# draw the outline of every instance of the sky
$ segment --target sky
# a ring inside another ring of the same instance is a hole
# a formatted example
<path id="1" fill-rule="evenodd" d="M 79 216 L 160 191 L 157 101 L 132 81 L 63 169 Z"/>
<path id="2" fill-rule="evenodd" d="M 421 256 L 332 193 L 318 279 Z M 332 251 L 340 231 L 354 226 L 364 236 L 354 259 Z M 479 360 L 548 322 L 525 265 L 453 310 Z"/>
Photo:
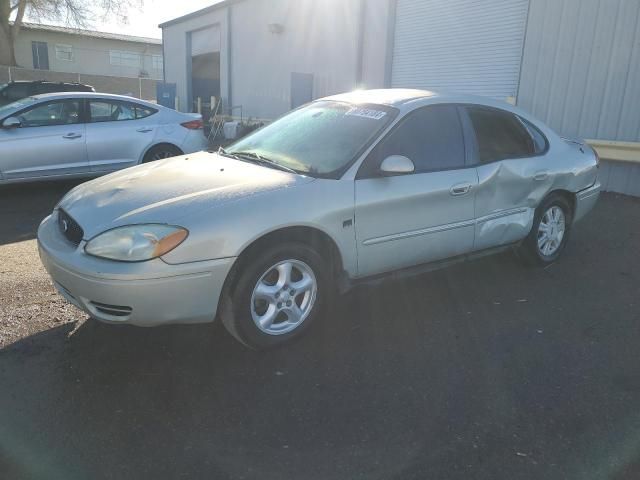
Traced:
<path id="1" fill-rule="evenodd" d="M 128 20 L 128 24 L 122 24 L 115 21 L 111 21 L 103 22 L 99 20 L 92 22 L 91 29 L 107 32 L 157 38 L 161 38 L 161 30 L 156 26 L 163 22 L 206 7 L 216 3 L 221 0 L 143 0 L 143 5 L 141 9 L 133 8 L 129 11 Z M 63 23 L 55 22 L 47 22 L 45 21 L 41 23 L 59 24 L 64 25 Z"/>

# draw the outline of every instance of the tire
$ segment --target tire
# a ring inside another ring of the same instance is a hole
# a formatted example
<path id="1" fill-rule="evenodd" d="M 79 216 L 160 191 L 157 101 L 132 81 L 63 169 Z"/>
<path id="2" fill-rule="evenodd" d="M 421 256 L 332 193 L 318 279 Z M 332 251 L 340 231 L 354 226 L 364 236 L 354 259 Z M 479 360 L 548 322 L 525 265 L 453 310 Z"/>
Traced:
<path id="1" fill-rule="evenodd" d="M 181 155 L 184 153 L 181 150 L 174 146 L 169 144 L 160 144 L 162 145 L 157 145 L 151 148 L 145 155 L 142 163 L 147 163 L 153 161 L 159 160 Z"/>
<path id="2" fill-rule="evenodd" d="M 573 218 L 573 214 L 571 206 L 563 196 L 556 194 L 550 194 L 540 205 L 536 210 L 532 228 L 520 247 L 521 256 L 528 264 L 536 266 L 546 266 L 556 261 L 564 249 L 568 240 Z"/>
<path id="3" fill-rule="evenodd" d="M 305 333 L 321 315 L 330 293 L 329 273 L 325 261 L 312 247 L 303 244 L 290 243 L 271 246 L 244 259 L 240 259 L 237 269 L 230 279 L 231 285 L 225 287 L 221 300 L 220 317 L 226 329 L 239 341 L 249 348 L 258 350 L 274 348 L 289 342 Z M 286 275 L 290 269 L 290 277 Z"/>

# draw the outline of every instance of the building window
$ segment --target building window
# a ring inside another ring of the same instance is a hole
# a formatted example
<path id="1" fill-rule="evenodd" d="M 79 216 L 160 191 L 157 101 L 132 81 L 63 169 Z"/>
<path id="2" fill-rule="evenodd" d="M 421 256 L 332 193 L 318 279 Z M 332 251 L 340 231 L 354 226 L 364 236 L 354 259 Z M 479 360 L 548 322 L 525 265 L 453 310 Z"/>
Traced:
<path id="1" fill-rule="evenodd" d="M 110 50 L 110 64 L 116 66 L 131 67 L 136 68 L 140 68 L 141 64 L 141 56 L 139 53 L 123 51 L 114 50 Z"/>
<path id="2" fill-rule="evenodd" d="M 161 55 L 152 55 L 152 68 L 155 70 L 163 70 L 163 56 Z"/>
<path id="3" fill-rule="evenodd" d="M 48 47 L 46 42 L 32 41 L 32 49 L 33 63 L 34 69 L 49 70 Z"/>
<path id="4" fill-rule="evenodd" d="M 73 49 L 72 45 L 62 44 L 56 44 L 55 49 L 56 54 L 56 58 L 60 60 L 72 62 L 74 60 Z"/>

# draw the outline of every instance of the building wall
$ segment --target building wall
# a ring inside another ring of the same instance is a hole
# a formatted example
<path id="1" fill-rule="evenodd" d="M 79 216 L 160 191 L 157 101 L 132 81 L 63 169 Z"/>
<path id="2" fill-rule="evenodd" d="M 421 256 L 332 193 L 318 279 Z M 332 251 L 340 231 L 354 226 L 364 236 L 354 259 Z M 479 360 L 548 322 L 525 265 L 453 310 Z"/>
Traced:
<path id="1" fill-rule="evenodd" d="M 213 25 L 220 26 L 220 39 L 211 39 L 212 44 L 220 45 L 221 94 L 226 105 L 241 106 L 244 117 L 273 119 L 291 109 L 291 73 L 313 74 L 313 99 L 357 88 L 375 88 L 384 86 L 388 0 L 382 0 L 253 0 L 245 0 L 163 27 L 163 39 L 165 50 L 165 77 L 167 82 L 176 83 L 181 110 L 188 109 L 189 93 L 189 33 Z M 281 33 L 273 33 L 269 27 L 270 23 L 282 26 Z M 358 51 L 362 51 L 362 61 L 358 61 Z M 233 115 L 240 114 L 237 108 Z"/>
<path id="2" fill-rule="evenodd" d="M 32 41 L 47 42 L 48 48 L 49 70 L 57 72 L 62 72 L 129 77 L 139 77 L 142 71 L 147 72 L 150 78 L 162 79 L 162 70 L 153 68 L 152 55 L 162 55 L 162 45 L 97 38 L 80 35 L 25 29 L 20 30 L 15 47 L 17 65 L 27 68 L 33 68 Z M 140 68 L 111 65 L 109 51 L 115 50 L 139 53 L 142 57 L 142 64 Z M 73 61 L 61 60 L 56 57 L 56 44 L 71 45 L 73 49 Z"/>
<path id="3" fill-rule="evenodd" d="M 518 104 L 565 136 L 605 140 L 640 141 L 640 3 L 636 0 L 531 0 L 521 73 Z"/>
<path id="4" fill-rule="evenodd" d="M 271 119 L 291 109 L 291 76 L 292 72 L 313 74 L 313 98 L 354 89 L 356 85 L 360 2 L 340 0 L 295 0 L 253 0 L 239 3 L 232 7 L 232 79 L 234 104 L 243 105 L 245 115 Z M 267 25 L 276 23 L 284 27 L 282 33 L 271 33 Z"/>
<path id="5" fill-rule="evenodd" d="M 224 105 L 228 104 L 230 91 L 228 77 L 229 64 L 228 49 L 227 8 L 222 8 L 173 24 L 163 27 L 165 82 L 176 84 L 176 96 L 179 102 L 180 111 L 191 111 L 189 103 L 190 78 L 188 58 L 191 52 L 188 43 L 189 33 L 216 25 L 219 38 L 211 39 L 212 45 L 220 49 L 220 70 L 221 74 L 220 83 L 221 94 Z"/>

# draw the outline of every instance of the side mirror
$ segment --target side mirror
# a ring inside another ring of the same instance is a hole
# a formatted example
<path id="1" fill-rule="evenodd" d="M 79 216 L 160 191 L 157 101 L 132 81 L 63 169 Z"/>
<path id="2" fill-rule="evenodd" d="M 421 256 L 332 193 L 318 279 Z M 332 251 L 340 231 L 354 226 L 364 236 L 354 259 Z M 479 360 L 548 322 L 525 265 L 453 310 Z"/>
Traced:
<path id="1" fill-rule="evenodd" d="M 4 120 L 2 124 L 2 128 L 8 129 L 17 128 L 21 126 L 21 121 L 16 117 L 9 117 Z"/>
<path id="2" fill-rule="evenodd" d="M 397 155 L 393 155 L 384 159 L 380 166 L 380 171 L 383 176 L 389 176 L 406 174 L 413 173 L 415 169 L 414 163 L 408 157 Z"/>

